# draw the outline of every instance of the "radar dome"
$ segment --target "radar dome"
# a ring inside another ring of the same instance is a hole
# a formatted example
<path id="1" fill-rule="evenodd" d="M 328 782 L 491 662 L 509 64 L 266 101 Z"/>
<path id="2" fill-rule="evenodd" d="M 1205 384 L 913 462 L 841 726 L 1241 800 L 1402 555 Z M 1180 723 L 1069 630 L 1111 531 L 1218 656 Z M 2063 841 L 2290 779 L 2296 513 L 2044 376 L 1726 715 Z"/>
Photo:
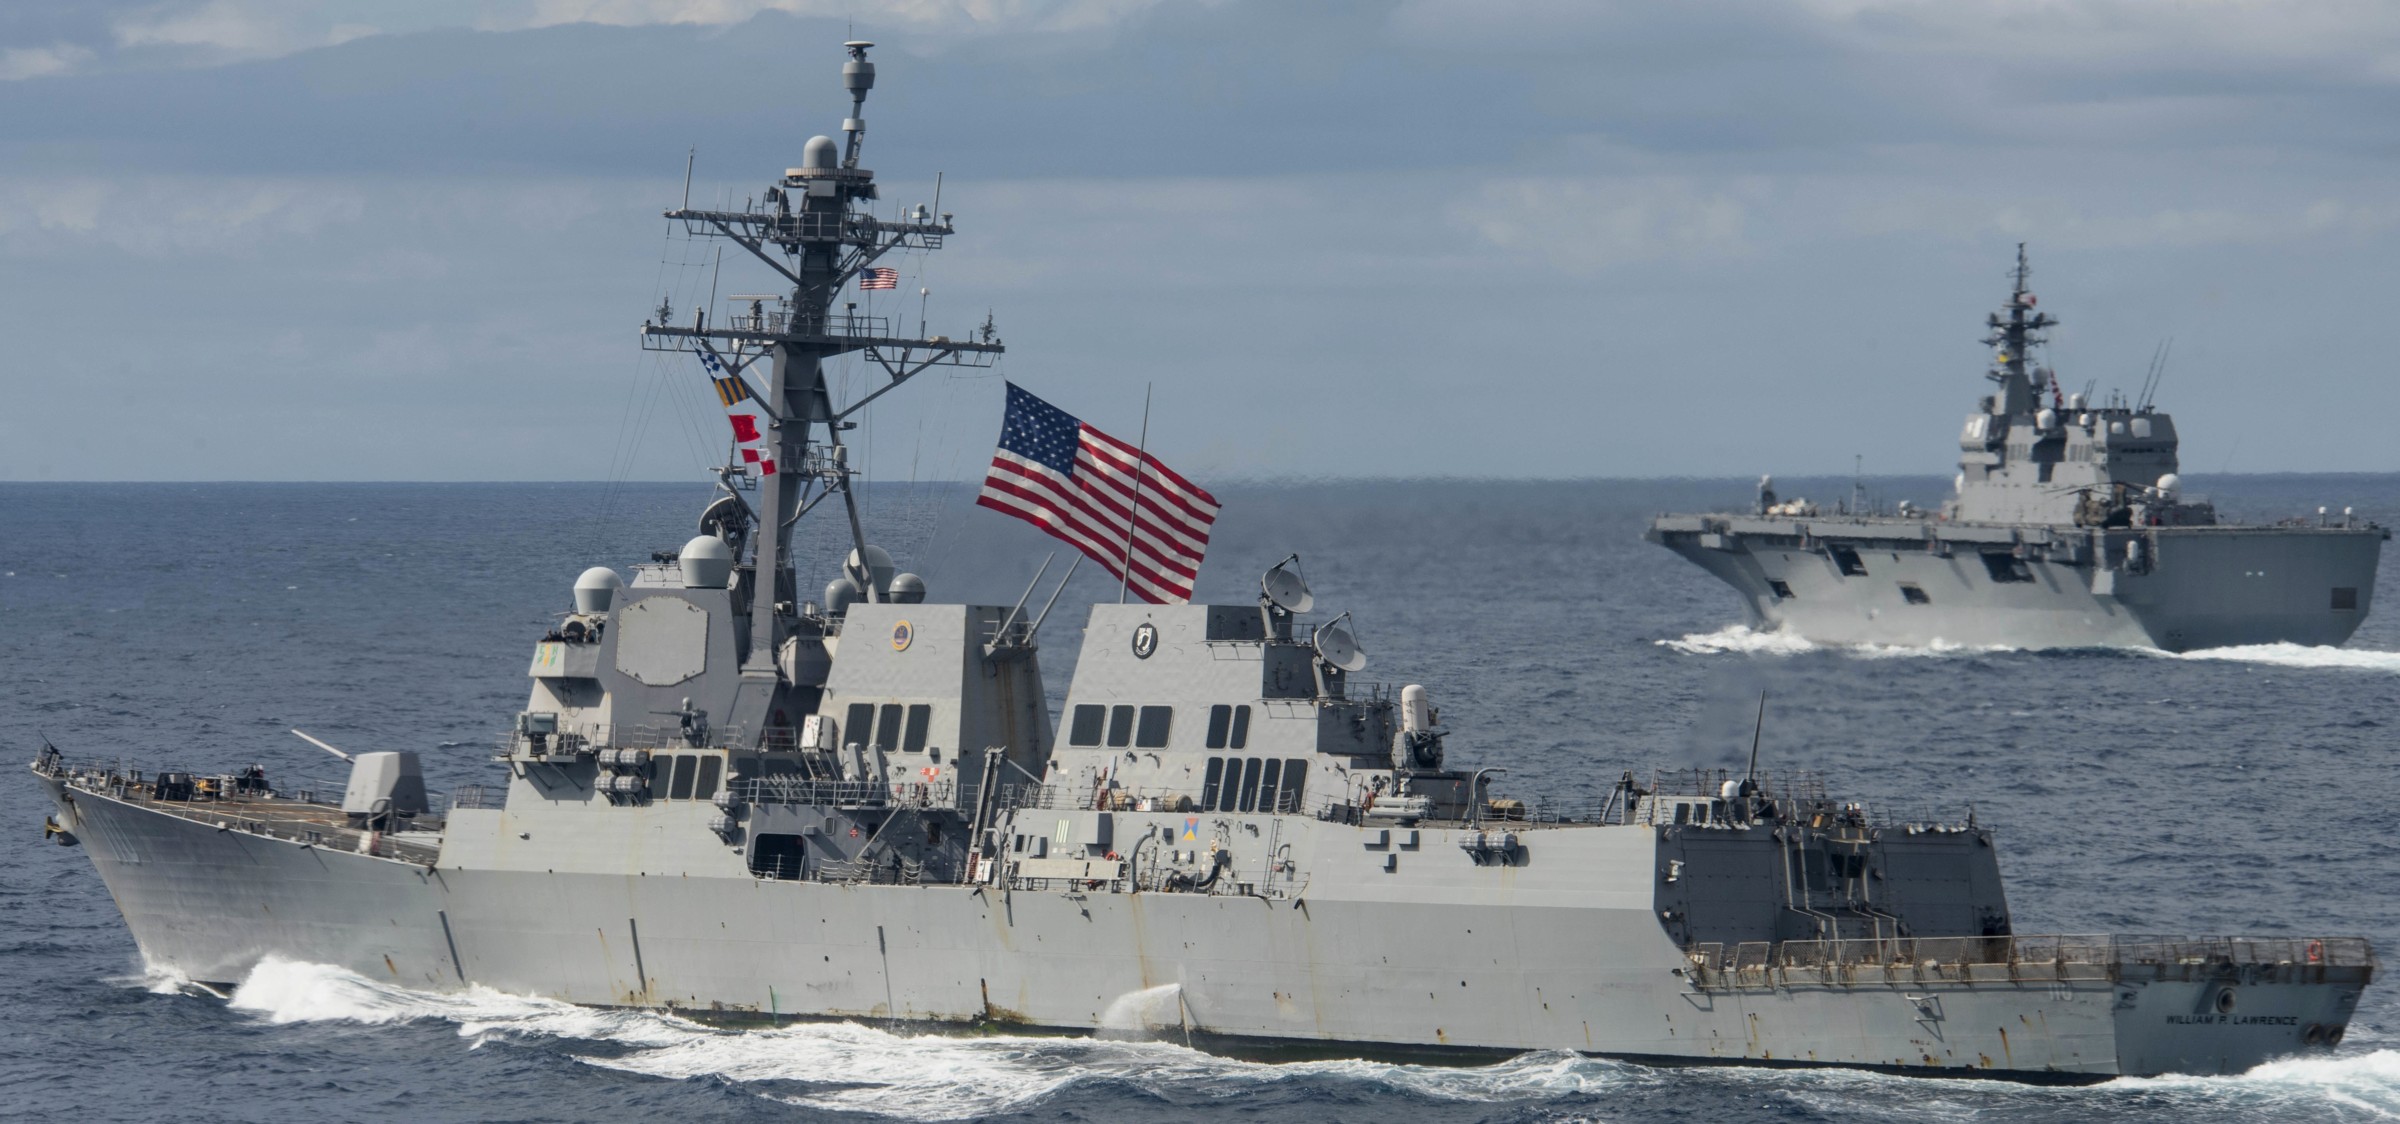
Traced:
<path id="1" fill-rule="evenodd" d="M 2159 478 L 2156 485 L 2157 490 L 2171 500 L 2178 498 L 2180 494 L 2181 483 L 2179 475 L 2174 473 L 2168 473 Z"/>
<path id="2" fill-rule="evenodd" d="M 713 589 L 727 587 L 733 566 L 732 552 L 723 540 L 713 535 L 701 535 L 689 540 L 682 549 L 679 558 L 684 588 Z"/>
<path id="3" fill-rule="evenodd" d="M 623 588 L 624 584 L 618 574 L 609 568 L 596 566 L 583 571 L 574 584 L 574 597 L 577 613 L 602 614 L 610 610 L 616 590 Z"/>
<path id="4" fill-rule="evenodd" d="M 848 608 L 862 598 L 862 591 L 856 583 L 845 577 L 832 579 L 827 585 L 824 592 L 825 611 L 828 616 L 835 617 L 843 616 Z"/>
<path id="5" fill-rule="evenodd" d="M 804 145 L 802 167 L 803 171 L 833 171 L 839 163 L 839 149 L 837 143 L 828 136 L 818 135 L 810 138 Z"/>
<path id="6" fill-rule="evenodd" d="M 927 594 L 926 585 L 922 578 L 912 573 L 899 573 L 892 579 L 889 590 L 890 600 L 896 603 L 908 604 L 923 603 Z"/>
<path id="7" fill-rule="evenodd" d="M 879 593 L 889 591 L 896 568 L 890 554 L 878 546 L 870 544 L 864 548 L 865 565 L 861 565 L 861 552 L 857 550 L 850 552 L 845 562 L 844 574 L 859 586 L 862 591 L 871 588 Z"/>

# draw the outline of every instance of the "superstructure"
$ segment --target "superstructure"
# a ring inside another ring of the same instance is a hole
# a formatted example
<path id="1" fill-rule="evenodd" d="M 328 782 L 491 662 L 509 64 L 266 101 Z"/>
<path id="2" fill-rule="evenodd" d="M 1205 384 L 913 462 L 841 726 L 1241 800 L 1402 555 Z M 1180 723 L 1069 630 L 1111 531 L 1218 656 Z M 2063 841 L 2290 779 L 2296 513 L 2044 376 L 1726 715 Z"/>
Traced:
<path id="1" fill-rule="evenodd" d="M 597 566 L 573 583 L 571 611 L 532 647 L 528 700 L 498 747 L 505 783 L 429 791 L 413 752 L 360 752 L 341 795 L 282 791 L 256 770 L 220 776 L 89 767 L 46 749 L 33 770 L 55 805 L 51 837 L 85 847 L 150 965 L 230 986 L 270 955 L 334 965 L 417 989 L 485 987 L 591 1005 L 658 1009 L 738 1023 L 804 1018 L 1057 1032 L 1134 1029 L 1209 1048 L 1469 1059 L 1551 1048 L 1658 1061 L 1838 1065 L 2077 1082 L 2130 1073 L 2226 1072 L 2338 1042 L 2374 969 L 2366 941 L 2329 935 L 2240 940 L 2017 934 L 1987 824 L 1884 815 L 1804 777 L 1609 770 L 1582 800 L 1537 801 L 1493 792 L 1491 769 L 1458 769 L 1430 690 L 1373 684 L 1347 616 L 1322 616 L 1295 556 L 1263 569 L 1256 596 L 1224 604 L 1092 606 L 1059 721 L 1044 702 L 1035 586 L 1014 605 L 941 604 L 867 539 L 841 434 L 851 412 L 932 364 L 982 362 L 998 341 L 907 338 L 833 305 L 847 282 L 892 248 L 932 249 L 952 233 L 949 215 L 877 220 L 860 155 L 869 43 L 849 44 L 847 144 L 816 137 L 760 204 L 739 213 L 677 209 L 669 217 L 739 242 L 791 286 L 726 324 L 650 322 L 647 346 L 706 352 L 733 376 L 759 371 L 772 418 L 755 508 L 732 468 L 689 542 L 625 573 Z M 830 523 L 850 562 L 819 594 L 791 569 L 793 534 Z M 820 364 L 844 351 L 862 351 L 889 379 L 863 399 L 837 402 Z M 830 497 L 844 517 L 806 520 Z"/>
<path id="2" fill-rule="evenodd" d="M 2151 646 L 2172 651 L 2270 643 L 2337 646 L 2349 638 L 2372 608 L 2375 575 L 2388 530 L 2344 511 L 2259 526 L 2223 522 L 2212 504 L 2184 493 L 2175 421 L 2143 395 L 2097 401 L 2063 391 L 2054 372 L 2032 357 L 2056 319 L 2036 307 L 2023 245 L 2019 245 L 2011 295 L 1987 320 L 1993 393 L 1984 397 L 1962 427 L 1954 495 L 1936 510 L 1867 511 L 1860 503 L 1829 511 L 1803 499 L 1780 499 L 1766 478 L 1748 512 L 1660 515 L 1646 534 L 1735 588 L 1751 622 L 1823 643 L 2031 647 Z"/>

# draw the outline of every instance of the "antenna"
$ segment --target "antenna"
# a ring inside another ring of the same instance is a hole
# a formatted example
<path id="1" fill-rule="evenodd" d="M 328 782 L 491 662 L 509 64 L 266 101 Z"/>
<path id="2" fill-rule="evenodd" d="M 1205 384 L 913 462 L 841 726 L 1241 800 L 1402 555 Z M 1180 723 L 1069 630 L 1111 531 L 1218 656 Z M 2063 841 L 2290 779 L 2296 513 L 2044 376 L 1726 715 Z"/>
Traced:
<path id="1" fill-rule="evenodd" d="M 1028 639 L 1037 633 L 1041 625 L 1083 559 L 1079 554 L 1071 563 L 1070 567 L 1044 605 L 1028 627 Z"/>
<path id="2" fill-rule="evenodd" d="M 2137 407 L 2137 412 L 2149 412 L 2157 387 L 2163 376 L 2171 350 L 2173 337 L 2168 337 L 2156 349 L 2142 388 Z"/>
<path id="3" fill-rule="evenodd" d="M 1324 663 L 1345 672 L 1355 672 L 1363 670 L 1367 663 L 1366 657 L 1351 632 L 1341 627 L 1341 622 L 1351 619 L 1350 613 L 1346 612 L 1318 627 L 1312 635 L 1312 648 Z"/>
<path id="4" fill-rule="evenodd" d="M 683 194 L 683 209 L 689 210 L 690 200 L 690 192 L 693 175 L 693 168 L 696 161 L 696 145 L 687 150 L 687 168 Z"/>
<path id="5" fill-rule="evenodd" d="M 1763 735 L 1763 720 L 1767 696 L 1766 692 L 1761 690 L 1757 715 L 1746 780 L 1754 782 L 1761 740 Z"/>
<path id="6" fill-rule="evenodd" d="M 1147 460 L 1146 449 L 1147 429 L 1153 384 L 1146 384 L 1143 417 L 1134 468 L 1132 491 L 1132 503 L 1128 506 L 1126 536 L 1120 576 L 1120 605 L 1126 602 L 1129 586 L 1135 529 L 1138 522 L 1144 468 Z"/>
<path id="7" fill-rule="evenodd" d="M 1004 638 L 1034 591 L 1047 568 L 1055 558 L 1055 551 L 1047 555 L 1016 604 L 1004 618 L 998 631 L 999 637 Z"/>
<path id="8" fill-rule="evenodd" d="M 345 761 L 355 761 L 352 755 L 345 752 L 326 742 L 295 728 L 290 730 L 291 733 Z"/>
<path id="9" fill-rule="evenodd" d="M 1261 579 L 1262 597 L 1274 607 L 1288 614 L 1305 613 L 1313 607 L 1313 593 L 1298 570 L 1299 556 L 1295 551 L 1266 572 Z"/>

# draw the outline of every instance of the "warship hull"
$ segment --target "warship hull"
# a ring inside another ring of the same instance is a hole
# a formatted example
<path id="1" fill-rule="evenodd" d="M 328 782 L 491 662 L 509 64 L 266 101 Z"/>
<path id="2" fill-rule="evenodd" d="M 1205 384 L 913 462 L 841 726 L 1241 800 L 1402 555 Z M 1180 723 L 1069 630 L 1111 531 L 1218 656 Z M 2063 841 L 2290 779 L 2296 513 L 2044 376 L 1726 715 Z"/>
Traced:
<path id="1" fill-rule="evenodd" d="M 2200 526 L 2101 529 L 1964 524 L 1903 518 L 1788 518 L 1696 515 L 1659 517 L 1647 535 L 1735 588 L 1752 623 L 1827 644 L 2038 648 L 2151 647 L 2172 651 L 2256 644 L 2340 645 L 2368 615 L 2384 532 L 2381 528 Z"/>
<path id="2" fill-rule="evenodd" d="M 2314 1045 L 2346 1022 L 2372 967 L 2363 949 L 2268 958 L 2076 956 L 2059 946 L 1942 961 L 1795 964 L 1785 951 L 1680 946 L 1661 928 L 1654 879 L 1666 828 L 1642 825 L 1529 827 L 1522 865 L 1478 865 L 1458 845 L 1465 830 L 1373 828 L 1266 817 L 1223 824 L 1238 839 L 1263 831 L 1290 878 L 1262 866 L 1249 893 L 1131 893 L 1073 881 L 1035 892 L 999 884 L 916 886 L 783 881 L 704 869 L 725 852 L 682 808 L 666 807 L 613 838 L 565 837 L 560 823 L 490 808 L 453 811 L 436 859 L 408 862 L 280 836 L 273 824 L 201 817 L 44 778 L 63 824 L 88 849 L 149 966 L 229 987 L 267 956 L 332 965 L 411 989 L 483 988 L 592 1006 L 644 1008 L 731 1022 L 821 1019 L 1062 1032 L 1133 1031 L 1235 1052 L 1313 1051 L 1408 1059 L 1561 1050 L 1655 1062 L 1832 1065 L 2068 1083 L 2163 1072 L 2228 1073 Z M 1117 812 L 1117 831 L 1177 831 L 1187 817 Z M 1968 948 L 2035 947 L 2030 937 L 1968 943 Z"/>

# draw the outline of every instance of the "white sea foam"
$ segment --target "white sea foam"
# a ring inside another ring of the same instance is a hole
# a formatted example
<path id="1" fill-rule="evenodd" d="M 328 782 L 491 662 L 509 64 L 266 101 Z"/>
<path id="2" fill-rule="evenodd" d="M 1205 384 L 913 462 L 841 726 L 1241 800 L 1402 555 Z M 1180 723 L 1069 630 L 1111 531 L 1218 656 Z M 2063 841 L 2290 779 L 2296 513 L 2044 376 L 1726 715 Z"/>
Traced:
<path id="1" fill-rule="evenodd" d="M 593 1009 L 483 989 L 435 995 L 379 983 L 343 969 L 269 958 L 238 985 L 229 1005 L 273 1024 L 447 1022 L 476 1047 L 495 1040 L 561 1040 L 588 1065 L 670 1080 L 711 1077 L 738 1084 L 766 1083 L 759 1095 L 795 1105 L 910 1119 L 947 1120 L 1030 1110 L 1072 1085 L 1111 1082 L 1137 1087 L 1178 1103 L 1231 1102 L 1281 1082 L 1329 1081 L 1380 1088 L 1424 1098 L 1471 1103 L 1541 1102 L 1617 1089 L 1632 1092 L 1682 1082 L 1760 1083 L 1762 1090 L 1840 1114 L 1875 1117 L 1878 1087 L 1890 1087 L 1892 1119 L 1966 1119 L 2020 1098 L 2040 1101 L 2051 1110 L 2105 1113 L 2151 1106 L 2233 1115 L 2400 1119 L 2400 1052 L 2388 1050 L 2272 1062 L 2241 1076 L 2122 1079 L 2083 1089 L 2054 1089 L 1986 1081 L 1907 1078 L 1850 1071 L 1654 1070 L 1565 1053 L 1537 1053 L 1482 1067 L 1424 1067 L 1355 1060 L 1264 1065 L 1199 1053 L 1169 1041 L 1115 1041 L 1073 1038 L 896 1034 L 850 1022 L 740 1032 L 719 1030 L 668 1015 Z M 1162 1025 L 1154 1016 L 1175 1006 L 1172 985 L 1124 996 L 1125 1022 Z M 143 981 L 154 990 L 180 990 L 180 977 L 153 971 Z M 610 1049 L 582 1055 L 585 1043 Z"/>
<path id="2" fill-rule="evenodd" d="M 141 975 L 115 978 L 106 981 L 124 986 L 137 987 L 155 995 L 183 995 L 197 997 L 226 998 L 225 994 L 205 984 L 193 980 L 181 972 L 144 963 Z"/>
<path id="3" fill-rule="evenodd" d="M 688 1021 L 652 1013 L 602 1010 L 475 987 L 456 993 L 419 992 L 373 981 L 345 969 L 269 956 L 261 961 L 236 987 L 228 1005 L 273 1023 L 346 1022 L 371 1025 L 426 1020 L 451 1021 L 463 1036 L 477 1039 L 494 1034 L 609 1040 L 635 1045 L 665 1045 L 716 1032 Z"/>
<path id="4" fill-rule="evenodd" d="M 1687 654 L 1704 655 L 1732 653 L 1744 654 L 1792 655 L 1820 650 L 1818 645 L 1800 636 L 1776 630 L 1759 631 L 1742 624 L 1734 624 L 1709 633 L 1692 633 L 1679 638 L 1658 640 L 1653 643 Z"/>
<path id="5" fill-rule="evenodd" d="M 2400 674 L 2400 652 L 2280 643 L 2204 649 L 2181 653 L 2145 651 L 2149 654 L 2185 660 L 2248 662 L 2303 669 L 2346 669 Z"/>
<path id="6" fill-rule="evenodd" d="M 1872 644 L 1850 645 L 1822 644 L 1779 629 L 1760 630 L 1736 623 L 1708 633 L 1693 633 L 1681 637 L 1654 641 L 1657 645 L 1691 655 L 1744 654 L 1787 656 L 1827 652 L 1865 659 L 1969 655 L 2018 650 L 2000 646 L 1977 646 L 1954 643 L 1937 638 L 1924 645 L 1894 645 Z"/>
<path id="7" fill-rule="evenodd" d="M 2400 1119 L 2400 1052 L 2381 1048 L 2362 1054 L 2294 1058 L 2270 1062 L 2235 1077 L 2168 1076 L 2114 1081 L 2098 1088 L 2107 1092 L 2133 1096 L 2148 1096 L 2164 1093 L 2205 1102 L 2222 1113 L 2264 1115 L 2302 1112 L 2319 1118 L 2341 1116 L 2358 1119 Z"/>
<path id="8" fill-rule="evenodd" d="M 1122 994 L 1114 999 L 1101 1016 L 1100 1029 L 1105 1037 L 1133 1038 L 1146 1037 L 1161 1031 L 1181 1028 L 1184 1023 L 1180 984 L 1165 984 Z"/>
<path id="9" fill-rule="evenodd" d="M 1778 629 L 1758 630 L 1739 623 L 1710 632 L 1654 641 L 1657 645 L 1690 655 L 1734 654 L 1792 656 L 1825 651 L 1862 659 L 1937 657 L 2038 651 L 2006 646 L 1965 645 L 1936 639 L 1925 645 L 1824 645 Z M 2131 655 L 2196 661 L 2241 662 L 2302 669 L 2358 670 L 2400 674 L 2400 652 L 2282 643 L 2211 648 L 2179 653 L 2136 647 L 2102 649 Z"/>

